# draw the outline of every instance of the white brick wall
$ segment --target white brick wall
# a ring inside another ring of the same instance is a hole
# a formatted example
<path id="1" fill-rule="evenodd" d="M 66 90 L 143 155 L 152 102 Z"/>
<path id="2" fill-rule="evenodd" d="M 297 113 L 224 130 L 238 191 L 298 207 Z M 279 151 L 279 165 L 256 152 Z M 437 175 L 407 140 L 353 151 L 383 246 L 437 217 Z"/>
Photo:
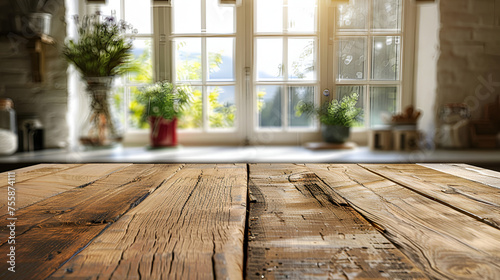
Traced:
<path id="1" fill-rule="evenodd" d="M 481 104 L 492 102 L 496 95 L 500 93 L 500 89 L 495 86 L 486 87 L 483 81 L 489 81 L 490 74 L 493 82 L 500 82 L 500 0 L 439 0 L 441 26 L 440 33 L 440 55 L 437 65 L 437 77 L 436 112 L 443 104 L 458 102 L 471 103 L 476 100 Z M 482 105 L 471 112 L 474 119 L 482 117 Z"/>
<path id="2" fill-rule="evenodd" d="M 44 83 L 33 83 L 31 79 L 31 59 L 25 44 L 27 40 L 22 36 L 2 30 L 4 34 L 0 35 L 0 96 L 13 99 L 17 115 L 28 114 L 35 114 L 39 116 L 45 128 L 45 147 L 50 148 L 59 147 L 67 145 L 69 131 L 66 119 L 68 107 L 67 78 L 67 64 L 62 58 L 56 46 L 45 45 L 45 66 L 46 74 Z M 51 0 L 46 8 L 52 13 L 52 23 L 51 34 L 58 43 L 63 42 L 66 35 L 66 25 L 64 21 L 65 11 L 63 0 Z M 9 6 L 3 5 L 0 10 L 0 19 L 7 17 L 14 12 Z"/>

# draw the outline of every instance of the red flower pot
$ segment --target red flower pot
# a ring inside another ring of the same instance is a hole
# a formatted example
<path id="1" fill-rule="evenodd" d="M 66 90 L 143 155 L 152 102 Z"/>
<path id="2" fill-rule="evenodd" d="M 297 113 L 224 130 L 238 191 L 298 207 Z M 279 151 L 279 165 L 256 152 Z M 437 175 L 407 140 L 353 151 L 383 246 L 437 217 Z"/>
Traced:
<path id="1" fill-rule="evenodd" d="M 167 120 L 161 117 L 151 116 L 149 117 L 150 129 L 150 142 L 152 147 L 162 147 L 177 146 L 177 131 L 176 133 L 177 125 L 177 121 L 176 117 L 171 120 Z"/>

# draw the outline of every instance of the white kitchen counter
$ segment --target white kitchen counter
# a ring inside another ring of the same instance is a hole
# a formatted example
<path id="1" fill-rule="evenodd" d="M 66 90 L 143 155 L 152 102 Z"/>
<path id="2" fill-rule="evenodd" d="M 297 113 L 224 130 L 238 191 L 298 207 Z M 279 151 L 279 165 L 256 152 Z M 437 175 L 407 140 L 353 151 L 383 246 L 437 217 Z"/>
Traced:
<path id="1" fill-rule="evenodd" d="M 118 147 L 111 149 L 105 149 L 84 151 L 46 150 L 28 153 L 20 153 L 0 158 L 0 164 L 19 163 L 72 163 L 95 162 L 123 162 L 146 163 L 152 162 L 173 163 L 200 163 L 204 162 L 217 163 L 247 163 L 266 162 L 273 163 L 277 162 L 310 163 L 318 162 L 359 163 L 407 163 L 430 162 L 483 164 L 500 166 L 500 149 L 494 150 L 425 150 L 412 152 L 372 151 L 367 147 L 360 147 L 350 150 L 320 150 L 314 151 L 296 146 L 257 146 L 223 147 L 214 146 L 206 147 L 179 147 L 173 148 L 155 149 L 151 150 L 144 147 Z"/>

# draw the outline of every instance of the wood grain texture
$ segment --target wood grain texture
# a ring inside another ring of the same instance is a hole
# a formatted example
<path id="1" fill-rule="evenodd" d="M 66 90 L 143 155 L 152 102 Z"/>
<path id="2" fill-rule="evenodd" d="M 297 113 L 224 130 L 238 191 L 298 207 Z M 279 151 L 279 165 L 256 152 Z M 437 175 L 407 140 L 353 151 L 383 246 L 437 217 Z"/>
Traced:
<path id="1" fill-rule="evenodd" d="M 500 188 L 500 172 L 490 170 L 466 164 L 418 164 L 423 166 L 456 176 L 460 177 L 480 183 L 491 186 L 491 187 Z"/>
<path id="2" fill-rule="evenodd" d="M 185 167 L 136 207 L 126 214 L 97 238 L 85 249 L 52 275 L 51 279 L 149 279 L 241 279 L 243 274 L 243 246 L 246 208 L 247 176 L 245 165 L 220 164 L 216 165 L 189 165 Z"/>
<path id="3" fill-rule="evenodd" d="M 336 191 L 351 205 L 360 213 L 371 221 L 416 264 L 432 279 L 500 279 L 500 231 L 467 215 L 421 195 L 373 173 L 357 165 L 308 165 L 327 185 Z"/>
<path id="4" fill-rule="evenodd" d="M 250 164 L 249 186 L 252 197 L 249 212 L 247 279 L 422 279 L 426 278 L 411 262 L 383 236 L 319 178 L 305 166 L 288 164 Z"/>
<path id="5" fill-rule="evenodd" d="M 2 179 L 0 182 L 0 188 L 7 186 L 7 180 L 6 180 L 8 172 L 15 172 L 17 176 L 17 182 L 21 182 L 38 177 L 56 173 L 60 171 L 77 167 L 83 164 L 37 164 L 5 172 L 0 173 L 0 178 Z"/>
<path id="6" fill-rule="evenodd" d="M 180 165 L 130 165 L 84 187 L 72 189 L 19 210 L 16 214 L 16 241 L 19 249 L 16 253 L 18 274 L 12 275 L 7 269 L 7 264 L 3 263 L 0 272 L 0 279 L 41 279 L 45 279 L 66 261 L 94 238 L 110 223 L 115 221 L 130 209 L 139 203 L 179 169 Z M 0 220 L 0 234 L 1 238 L 0 255 L 6 255 L 10 245 L 5 243 L 8 235 L 7 222 L 4 215 Z M 49 178 L 57 182 L 69 180 L 69 174 L 55 174 Z M 79 175 L 74 175 L 76 179 Z"/>
<path id="7" fill-rule="evenodd" d="M 363 164 L 359 166 L 376 173 L 411 190 L 428 197 L 473 217 L 490 225 L 500 229 L 500 190 L 495 188 L 459 177 L 431 169 L 423 166 L 412 164 L 393 164 L 391 165 Z"/>
<path id="8" fill-rule="evenodd" d="M 46 165 L 44 164 L 33 167 L 29 167 L 21 173 L 16 172 L 15 180 L 16 198 L 16 209 L 22 208 L 62 192 L 78 187 L 84 186 L 115 171 L 122 169 L 131 164 L 98 164 L 76 165 Z M 3 182 L 4 186 L 0 187 L 0 197 L 7 197 L 7 177 L 5 173 L 5 177 Z M 6 199 L 0 199 L 0 214 L 2 215 L 7 212 Z"/>

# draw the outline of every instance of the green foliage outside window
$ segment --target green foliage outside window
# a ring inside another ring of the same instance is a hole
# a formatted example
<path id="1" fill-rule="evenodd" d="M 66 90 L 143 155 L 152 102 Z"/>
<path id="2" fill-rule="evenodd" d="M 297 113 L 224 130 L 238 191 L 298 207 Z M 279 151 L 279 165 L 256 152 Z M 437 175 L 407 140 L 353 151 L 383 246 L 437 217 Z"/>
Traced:
<path id="1" fill-rule="evenodd" d="M 208 94 L 208 107 L 210 111 L 209 116 L 209 126 L 212 128 L 233 128 L 235 125 L 235 120 L 236 106 L 233 104 L 223 104 L 218 101 L 223 88 L 215 86 Z M 186 129 L 195 128 L 201 128 L 203 123 L 203 111 L 202 94 L 201 89 L 195 87 L 192 92 L 190 98 L 192 102 L 183 109 L 183 117 L 179 120 L 178 127 Z M 176 65 L 176 75 L 181 80 L 190 81 L 201 81 L 202 77 L 202 68 L 200 56 L 199 55 L 194 59 L 184 60 Z M 208 61 L 209 72 L 217 72 L 223 62 L 221 53 L 209 53 Z M 179 47 L 183 45 L 181 41 L 178 46 Z"/>

